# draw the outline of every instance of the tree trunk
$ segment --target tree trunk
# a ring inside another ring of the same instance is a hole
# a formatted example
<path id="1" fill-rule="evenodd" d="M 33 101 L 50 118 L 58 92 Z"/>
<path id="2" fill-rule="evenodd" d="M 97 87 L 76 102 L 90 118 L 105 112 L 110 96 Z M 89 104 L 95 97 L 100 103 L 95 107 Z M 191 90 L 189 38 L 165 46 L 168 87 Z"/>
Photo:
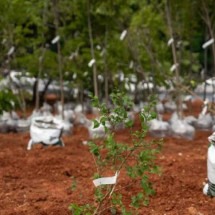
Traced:
<path id="1" fill-rule="evenodd" d="M 104 77 L 105 85 L 105 102 L 107 107 L 109 104 L 109 76 L 108 72 L 107 59 L 107 45 L 108 31 L 108 27 L 106 24 L 105 38 L 104 45 L 105 43 L 104 50 L 105 50 L 104 53 L 104 67 L 105 73 Z"/>
<path id="2" fill-rule="evenodd" d="M 179 65 L 179 61 L 178 63 L 176 48 L 174 38 L 172 26 L 171 17 L 169 9 L 168 0 L 165 6 L 166 8 L 166 10 L 167 22 L 169 30 L 170 36 L 173 40 L 172 45 L 171 43 L 173 58 L 173 62 L 176 67 L 175 69 L 176 85 L 175 83 L 176 89 L 176 96 L 177 110 L 177 114 L 180 120 L 182 117 L 182 105 L 181 90 L 179 85 L 180 85 Z"/>
<path id="3" fill-rule="evenodd" d="M 90 40 L 91 54 L 92 59 L 95 59 L 94 46 L 92 31 L 92 28 L 90 14 L 90 0 L 88 0 L 87 9 L 88 26 L 89 38 Z M 94 92 L 95 96 L 98 97 L 98 87 L 97 76 L 97 72 L 96 61 L 93 65 L 93 76 Z"/>
<path id="4" fill-rule="evenodd" d="M 42 54 L 39 59 L 39 69 L 37 78 L 34 85 L 33 94 L 33 99 L 36 99 L 34 100 L 35 104 L 35 108 L 37 112 L 38 111 L 40 106 L 40 102 L 39 87 L 39 83 L 42 72 L 44 55 L 45 55 L 46 48 L 42 47 Z"/>
<path id="5" fill-rule="evenodd" d="M 63 76 L 62 65 L 62 61 L 61 48 L 60 41 L 57 41 L 57 52 L 58 64 L 58 68 L 60 83 L 60 94 L 62 109 L 62 119 L 64 119 L 64 88 L 63 81 L 64 83 Z M 55 20 L 54 21 L 56 36 L 58 35 L 59 37 L 59 16 L 57 4 L 59 2 L 56 0 L 54 0 L 53 3 Z"/>
<path id="6" fill-rule="evenodd" d="M 45 43 L 45 38 L 44 33 L 42 30 L 42 34 L 41 36 L 43 40 L 43 45 L 41 47 L 41 56 L 39 58 L 39 68 L 36 82 L 35 83 L 35 89 L 33 89 L 34 94 L 33 92 L 34 97 L 33 98 L 35 103 L 35 107 L 36 111 L 38 111 L 40 106 L 40 102 L 39 87 L 39 81 L 41 77 L 43 66 L 43 62 L 46 50 Z M 46 18 L 47 4 L 45 0 L 44 2 L 43 15 L 42 19 L 43 17 L 43 25 L 47 24 L 46 23 Z M 44 97 L 43 98 L 44 100 Z"/>
<path id="7" fill-rule="evenodd" d="M 48 89 L 48 88 L 52 81 L 52 78 L 49 78 L 42 92 L 39 97 L 40 97 L 41 104 L 42 103 L 44 102 L 45 95 Z"/>
<path id="8" fill-rule="evenodd" d="M 208 8 L 205 3 L 206 2 L 202 1 L 204 13 L 204 20 L 208 28 L 209 33 L 210 37 L 210 39 L 214 38 L 215 40 L 214 35 L 211 17 L 210 17 L 209 13 Z M 213 42 L 212 45 L 213 62 L 213 71 L 215 77 L 215 42 Z M 207 46 L 205 49 L 205 57 L 206 55 L 205 64 L 205 68 L 207 68 Z M 206 100 L 206 84 L 205 82 L 204 97 Z M 212 96 L 212 104 L 214 107 L 214 96 Z M 214 84 L 212 84 L 213 90 L 213 95 L 215 91 L 215 89 Z"/>

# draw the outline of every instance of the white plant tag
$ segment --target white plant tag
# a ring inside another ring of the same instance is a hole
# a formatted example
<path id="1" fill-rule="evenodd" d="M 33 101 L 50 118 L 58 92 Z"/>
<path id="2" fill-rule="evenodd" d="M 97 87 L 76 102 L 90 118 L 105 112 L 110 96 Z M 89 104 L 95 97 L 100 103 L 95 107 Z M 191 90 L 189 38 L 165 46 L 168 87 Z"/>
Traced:
<path id="1" fill-rule="evenodd" d="M 91 59 L 91 60 L 88 64 L 89 67 L 92 67 L 95 62 L 95 59 Z"/>
<path id="2" fill-rule="evenodd" d="M 130 60 L 129 69 L 132 69 L 134 65 L 134 63 L 135 62 L 131 61 Z"/>
<path id="3" fill-rule="evenodd" d="M 4 38 L 1 43 L 1 44 L 5 44 L 7 40 Z"/>
<path id="4" fill-rule="evenodd" d="M 13 45 L 9 50 L 7 54 L 8 56 L 12 55 L 15 50 L 15 47 Z"/>
<path id="5" fill-rule="evenodd" d="M 202 48 L 205 49 L 213 43 L 214 43 L 214 38 L 211 39 L 207 41 L 207 42 L 202 45 Z"/>
<path id="6" fill-rule="evenodd" d="M 96 46 L 97 50 L 101 50 L 101 46 L 99 45 Z"/>
<path id="7" fill-rule="evenodd" d="M 171 73 L 172 72 L 178 67 L 178 64 L 173 64 L 171 68 L 170 69 Z"/>
<path id="8" fill-rule="evenodd" d="M 72 77 L 74 78 L 72 79 L 76 79 L 77 78 L 77 74 L 75 72 Z"/>
<path id="9" fill-rule="evenodd" d="M 58 34 L 51 42 L 53 44 L 57 43 L 59 41 L 60 37 Z"/>
<path id="10" fill-rule="evenodd" d="M 209 40 L 202 45 L 203 50 L 204 49 L 208 47 L 209 46 L 214 43 L 214 38 L 213 38 Z"/>
<path id="11" fill-rule="evenodd" d="M 168 46 L 170 46 L 174 41 L 173 37 L 172 39 L 171 37 L 168 42 Z"/>
<path id="12" fill-rule="evenodd" d="M 93 180 L 93 182 L 96 188 L 97 187 L 101 185 L 115 184 L 118 176 L 119 174 L 117 171 L 114 176 L 110 177 L 104 177 Z"/>
<path id="13" fill-rule="evenodd" d="M 103 56 L 104 55 L 106 50 L 104 49 L 102 49 L 101 53 L 100 51 L 100 56 Z"/>
<path id="14" fill-rule="evenodd" d="M 72 52 L 70 56 L 69 55 L 69 60 L 73 60 L 73 59 L 75 56 L 74 52 L 73 54 Z"/>
<path id="15" fill-rule="evenodd" d="M 121 41 L 124 40 L 124 39 L 127 34 L 127 30 L 125 30 L 121 33 L 120 38 Z"/>
<path id="16" fill-rule="evenodd" d="M 202 111 L 202 115 L 206 115 L 207 111 L 207 106 L 204 106 Z"/>

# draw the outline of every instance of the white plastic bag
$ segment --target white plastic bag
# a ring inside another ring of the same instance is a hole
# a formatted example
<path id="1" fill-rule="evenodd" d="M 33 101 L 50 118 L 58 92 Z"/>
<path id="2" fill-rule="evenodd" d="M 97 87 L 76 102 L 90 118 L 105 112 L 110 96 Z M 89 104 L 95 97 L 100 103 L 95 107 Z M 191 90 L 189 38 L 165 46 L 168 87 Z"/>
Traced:
<path id="1" fill-rule="evenodd" d="M 28 144 L 28 145 L 27 149 L 30 150 L 31 149 L 33 144 L 39 143 L 43 143 L 47 145 L 53 145 L 58 143 L 63 146 L 64 146 L 64 144 L 62 140 L 59 138 L 61 138 L 62 130 L 63 128 L 61 123 L 53 117 L 49 116 L 48 117 L 44 116 L 40 116 L 32 119 L 32 120 L 30 128 L 30 134 L 31 138 Z"/>

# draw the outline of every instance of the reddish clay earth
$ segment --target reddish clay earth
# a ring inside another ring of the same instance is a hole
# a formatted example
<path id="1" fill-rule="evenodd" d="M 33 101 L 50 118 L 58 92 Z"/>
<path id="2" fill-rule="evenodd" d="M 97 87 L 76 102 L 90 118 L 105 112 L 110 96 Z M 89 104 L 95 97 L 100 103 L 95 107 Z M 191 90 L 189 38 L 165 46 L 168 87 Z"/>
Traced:
<path id="1" fill-rule="evenodd" d="M 19 134 L 12 133 L 6 134 L 0 134 L 0 215 L 68 215 L 72 213 L 67 209 L 71 202 L 86 204 L 92 201 L 94 188 L 92 182 L 92 176 L 95 171 L 95 166 L 91 154 L 89 153 L 87 145 L 83 145 L 82 141 L 87 140 L 88 134 L 86 129 L 80 126 L 74 128 L 73 135 L 64 137 L 65 147 L 50 147 L 44 148 L 38 144 L 29 152 L 26 149 L 29 138 L 29 133 Z M 162 168 L 162 174 L 151 177 L 156 194 L 150 198 L 150 203 L 148 207 L 144 207 L 140 209 L 140 214 L 153 215 L 215 215 L 215 198 L 206 197 L 202 193 L 203 183 L 207 177 L 206 158 L 208 144 L 207 137 L 212 133 L 208 131 L 198 131 L 194 140 L 190 141 L 182 139 L 168 138 L 164 139 L 164 145 L 162 151 L 158 157 L 157 162 Z M 130 141 L 125 129 L 117 134 L 117 138 L 124 141 Z M 132 190 L 130 188 L 124 192 L 126 198 L 130 198 Z M 76 189 L 72 190 L 72 184 L 74 178 L 76 182 Z"/>

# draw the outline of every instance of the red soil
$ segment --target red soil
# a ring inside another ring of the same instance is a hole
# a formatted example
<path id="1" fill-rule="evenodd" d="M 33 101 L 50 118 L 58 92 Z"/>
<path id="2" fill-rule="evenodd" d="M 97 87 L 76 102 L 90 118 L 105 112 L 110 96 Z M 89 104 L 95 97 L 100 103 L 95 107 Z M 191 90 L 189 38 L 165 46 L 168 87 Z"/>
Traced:
<path id="1" fill-rule="evenodd" d="M 92 201 L 94 188 L 92 182 L 92 176 L 95 171 L 95 165 L 87 146 L 82 144 L 82 141 L 87 140 L 88 136 L 86 129 L 82 127 L 75 127 L 72 136 L 63 137 L 66 146 L 64 148 L 58 147 L 50 147 L 44 148 L 38 144 L 29 152 L 26 149 L 29 138 L 29 133 L 21 134 L 0 134 L 0 215 L 65 215 L 72 213 L 67 209 L 71 202 L 86 204 Z M 152 177 L 153 186 L 157 194 L 151 197 L 149 206 L 140 209 L 140 214 L 153 215 L 184 215 L 188 214 L 193 215 L 211 215 L 215 214 L 215 199 L 207 197 L 202 194 L 203 183 L 207 175 L 206 156 L 208 144 L 207 138 L 211 132 L 198 131 L 194 140 L 190 141 L 182 139 L 166 138 L 164 141 L 164 147 L 157 160 L 163 171 L 161 176 L 156 175 Z M 125 141 L 130 141 L 125 131 L 117 133 L 117 139 Z M 131 194 L 131 189 L 127 189 L 124 193 L 127 199 Z M 74 178 L 76 185 L 76 189 L 72 190 L 72 184 Z"/>

